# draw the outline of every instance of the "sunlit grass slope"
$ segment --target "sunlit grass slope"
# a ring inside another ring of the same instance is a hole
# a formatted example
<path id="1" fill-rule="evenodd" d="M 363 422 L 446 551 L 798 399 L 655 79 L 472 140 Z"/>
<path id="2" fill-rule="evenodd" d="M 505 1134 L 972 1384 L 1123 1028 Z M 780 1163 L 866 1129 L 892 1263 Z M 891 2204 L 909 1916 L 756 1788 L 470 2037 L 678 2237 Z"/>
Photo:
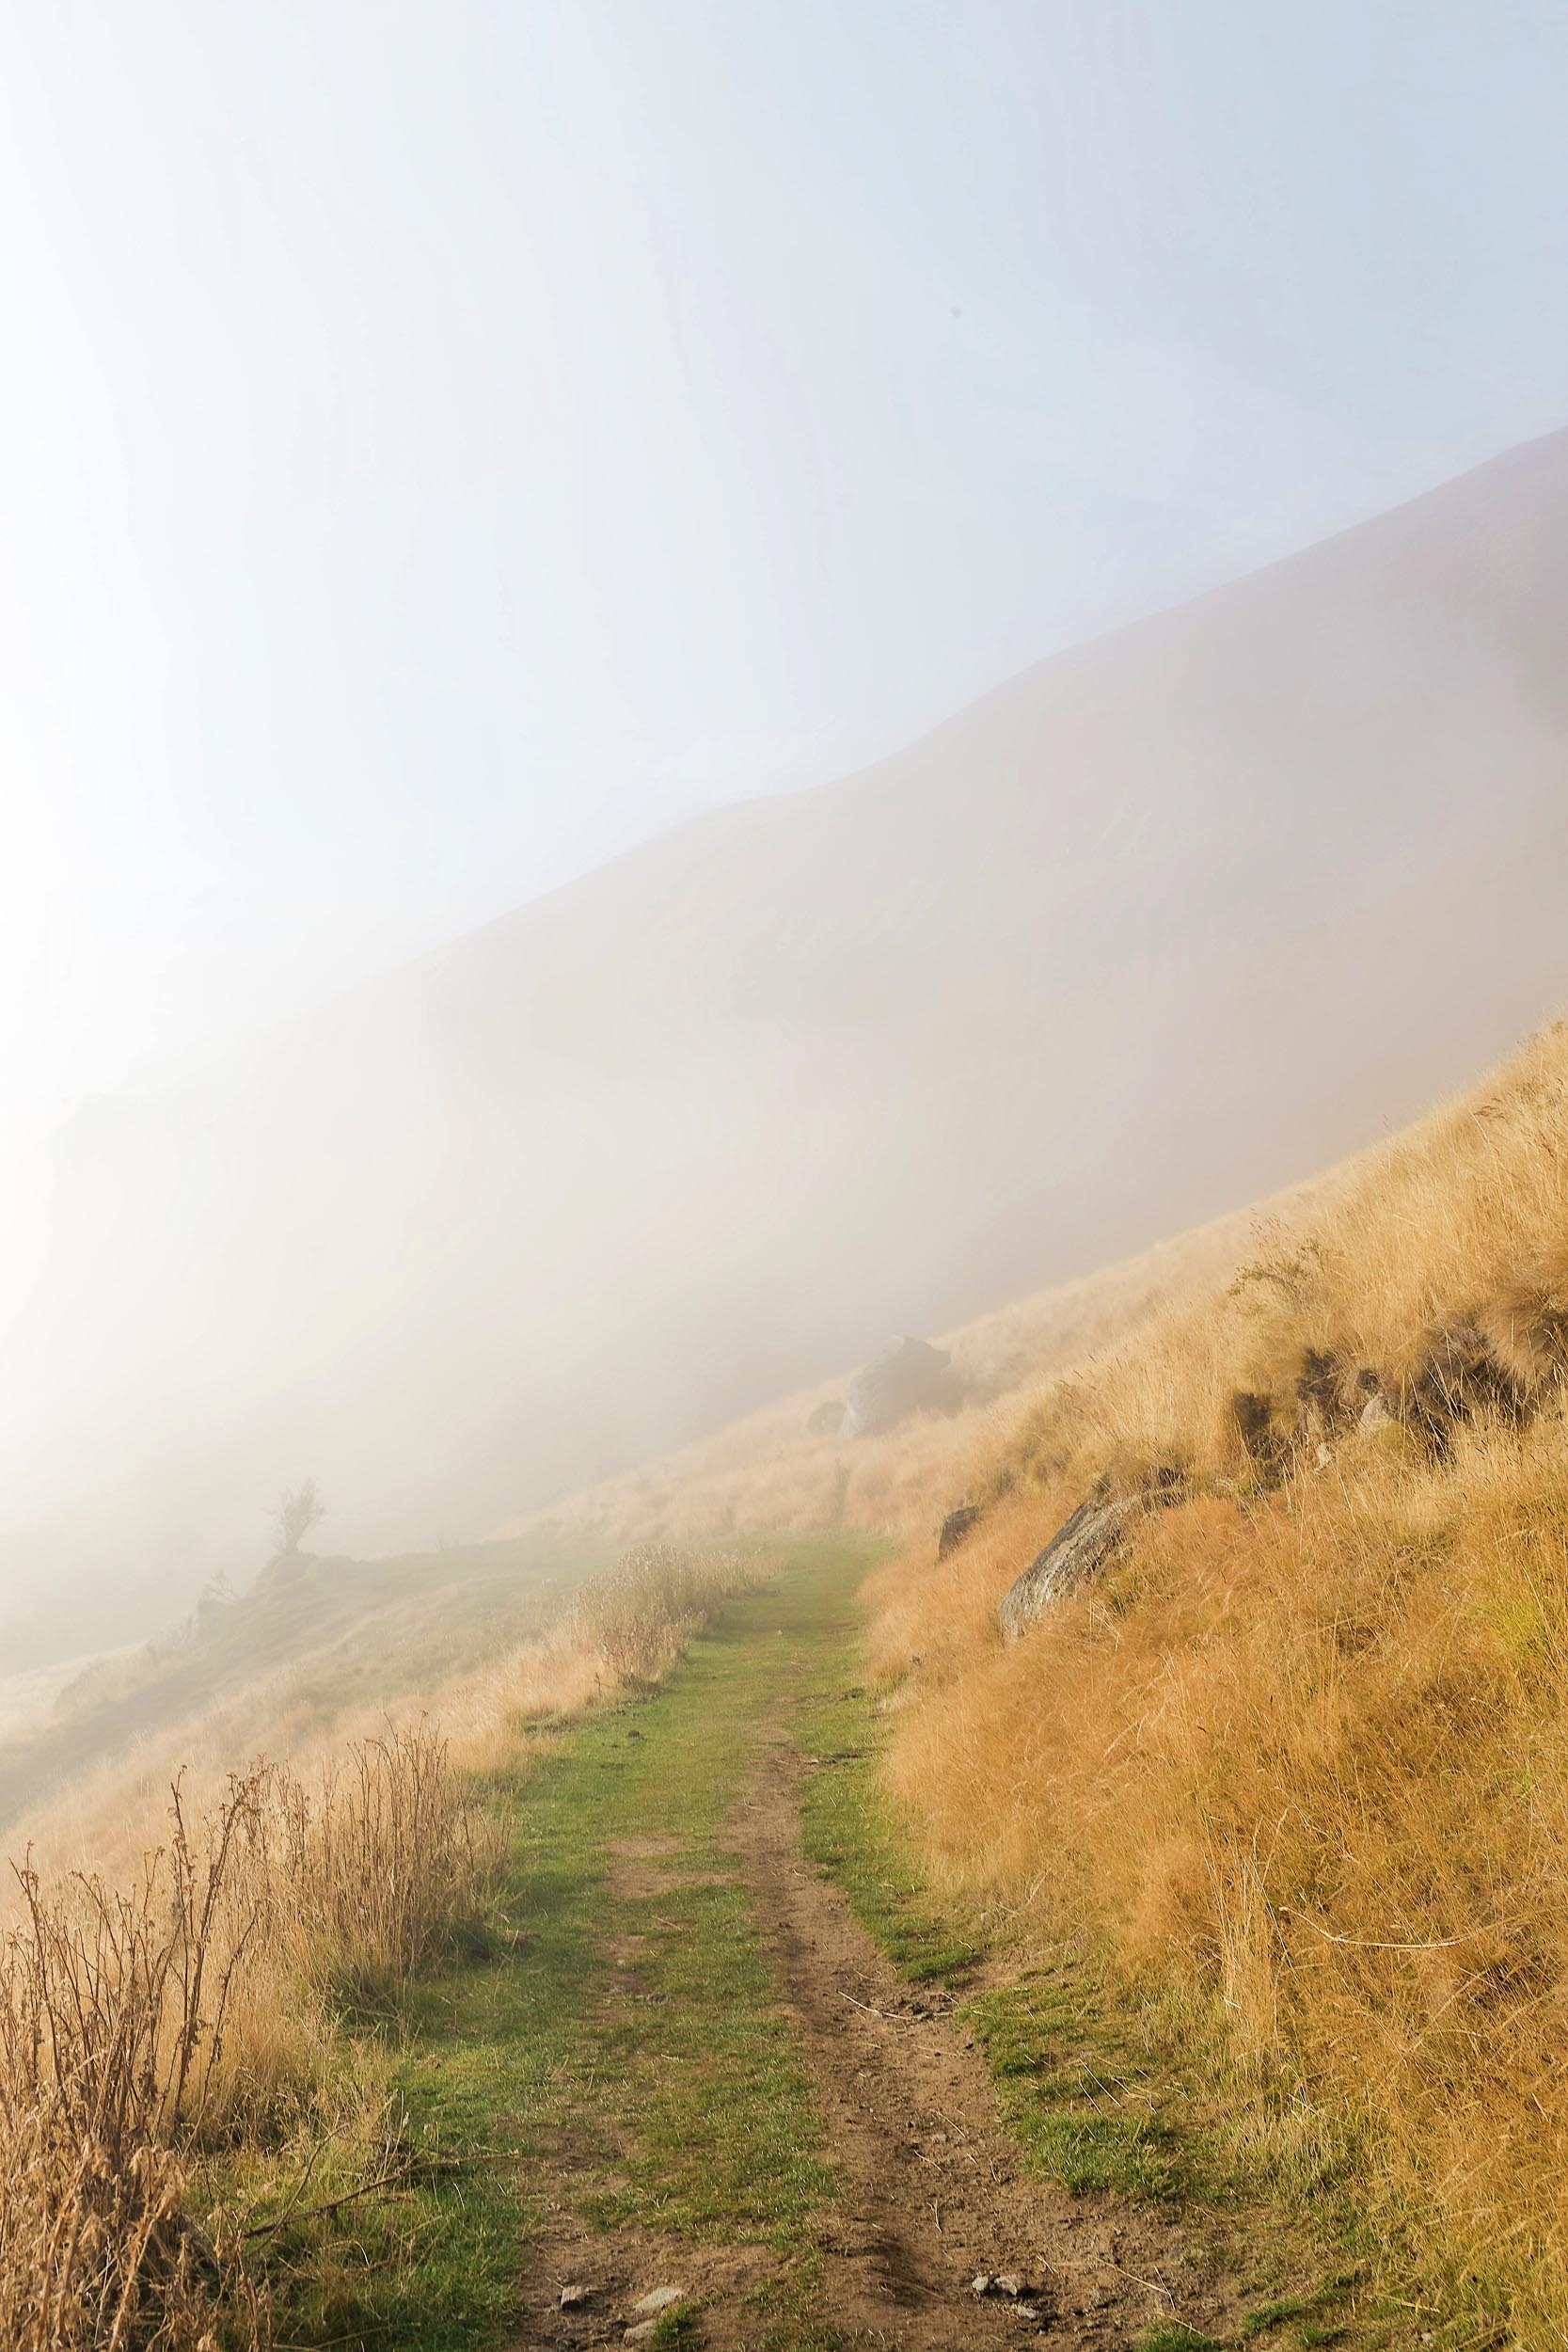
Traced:
<path id="1" fill-rule="evenodd" d="M 1472 2305 L 1533 2343 L 1568 2333 L 1568 2221 L 1559 2185 L 1568 2141 L 1568 1027 L 1559 1024 L 1473 1091 L 1314 1184 L 948 1337 L 973 1391 L 965 1410 L 847 1447 L 804 1426 L 834 1382 L 578 1499 L 563 1518 L 596 1534 L 847 1525 L 899 1536 L 900 1555 L 872 1581 L 874 1661 L 890 1718 L 889 1786 L 948 1890 L 1020 1915 L 1041 1945 L 1072 1944 L 1203 2056 L 1226 2129 L 1303 2190 L 1338 2172 Z M 1015 1645 L 1003 1642 L 996 1608 L 1012 1581 L 1085 1497 L 1152 1491 L 1176 1499 L 1140 1518 L 1108 1571 Z M 960 1497 L 984 1507 L 970 1539 L 939 1564 L 934 1531 Z"/>
<path id="2" fill-rule="evenodd" d="M 1024 1909 L 1039 1936 L 1108 1947 L 1129 1988 L 1176 1994 L 1185 2032 L 1207 2046 L 1231 2122 L 1307 2179 L 1354 2153 L 1389 2217 L 1529 2342 L 1560 2342 L 1568 2323 L 1568 1028 L 1559 1025 L 1480 1088 L 1365 1159 L 1261 1247 L 1232 1280 L 1142 1327 L 1101 1360 L 1052 1384 L 996 1440 L 976 1482 L 989 1509 L 972 1540 L 940 1565 L 924 1536 L 874 1581 L 876 1663 L 899 1700 L 889 1772 L 945 1882 Z M 1134 1492 L 1157 1471 L 1179 1499 L 1142 1517 L 1109 1570 L 1012 1646 L 1001 1640 L 995 1608 L 1010 1582 L 1088 1491 Z"/>
<path id="3" fill-rule="evenodd" d="M 1449 2287 L 1454 2326 L 1544 2345 L 1568 2334 L 1568 2233 L 1560 2186 L 1568 2124 L 1568 1027 L 1559 1025 L 1471 1094 L 1317 1184 L 950 1336 L 970 1402 L 854 1445 L 805 1430 L 828 1387 L 582 1497 L 517 1541 L 599 1575 L 525 1627 L 490 1593 L 423 1593 L 159 1737 L 45 1822 L 0 1985 L 8 2166 L 28 2188 L 0 2246 L 0 2312 L 45 2310 L 43 2342 L 92 2342 L 94 2302 L 126 2294 L 172 2344 L 267 2340 L 267 2269 L 235 2255 L 219 2312 L 206 2246 L 245 2247 L 323 2164 L 346 2197 L 405 2164 L 385 2063 L 341 2030 L 355 2000 L 388 1996 L 484 1923 L 496 1863 L 467 1809 L 471 1775 L 529 1770 L 544 1727 L 654 1680 L 753 1569 L 732 1534 L 861 1528 L 901 1543 L 868 1588 L 887 1795 L 942 1899 L 1078 1967 L 1150 2042 L 1176 2037 L 1247 2172 L 1300 2196 L 1330 2183 Z M 1007 1587 L 1075 1507 L 1091 1495 L 1148 1499 L 1102 1573 L 1010 1645 L 996 1614 Z M 113 2163 L 99 2169 L 66 2093 L 120 2050 L 126 2023 L 146 2055 Z M 83 1970 L 96 1984 L 165 1987 L 150 2005 L 108 2006 L 78 2065 L 27 2068 L 38 2018 L 71 2012 Z M 934 1531 L 960 1496 L 981 1513 L 969 1537 L 939 1563 Z M 227 1782 L 256 1741 L 288 1761 Z M 168 1817 L 168 1777 L 185 1761 L 184 1834 Z M 194 1990 L 181 1955 L 200 1947 L 216 1971 Z M 385 1913 L 379 1887 L 418 1890 L 415 1910 Z M 71 2262 L 38 2270 L 38 2248 L 59 2243 Z"/>

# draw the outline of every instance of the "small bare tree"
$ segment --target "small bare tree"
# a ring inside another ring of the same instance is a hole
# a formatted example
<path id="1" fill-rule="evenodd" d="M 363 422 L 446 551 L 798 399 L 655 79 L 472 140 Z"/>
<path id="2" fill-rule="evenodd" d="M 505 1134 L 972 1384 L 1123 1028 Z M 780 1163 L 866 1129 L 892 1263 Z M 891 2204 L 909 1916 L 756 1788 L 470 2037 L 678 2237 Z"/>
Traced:
<path id="1" fill-rule="evenodd" d="M 305 1537 L 325 1516 L 325 1508 L 314 1478 L 307 1478 L 295 1488 L 283 1496 L 277 1507 L 275 1521 L 280 1552 L 289 1556 L 296 1555 Z"/>

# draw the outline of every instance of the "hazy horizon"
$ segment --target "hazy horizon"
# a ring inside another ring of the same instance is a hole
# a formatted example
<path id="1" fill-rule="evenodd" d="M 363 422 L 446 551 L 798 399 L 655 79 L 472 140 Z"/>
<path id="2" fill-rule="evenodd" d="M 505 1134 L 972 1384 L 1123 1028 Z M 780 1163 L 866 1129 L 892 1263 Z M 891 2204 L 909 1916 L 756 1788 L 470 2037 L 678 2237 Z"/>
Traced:
<path id="1" fill-rule="evenodd" d="M 730 808 L 754 802 L 796 800 L 880 768 L 1027 676 L 1039 663 L 1031 660 L 981 686 L 969 699 L 873 746 L 847 766 L 732 795 L 657 818 L 595 855 L 476 917 L 453 918 L 450 927 L 410 940 L 360 967 L 341 972 L 295 1002 L 286 998 L 198 1039 L 167 1059 L 128 1066 L 119 1081 L 92 1088 L 66 1104 L 23 1143 L 24 1153 L 68 1133 L 78 1117 L 90 1120 L 101 1111 L 202 1084 L 232 1055 L 247 1058 L 282 1041 L 288 1032 L 451 950 L 549 899 Z M 1156 620 L 1227 586 L 1242 586 L 1253 574 L 1324 543 L 1316 537 L 1273 554 L 1259 565 L 1194 587 L 1189 594 L 1123 614 L 1105 628 L 1044 649 L 1040 660 L 1088 649 L 1142 621 Z M 1323 536 L 1329 540 L 1463 478 L 1448 472 L 1363 516 L 1355 516 Z M 1522 453 L 1528 442 L 1495 453 L 1498 461 Z"/>
<path id="2" fill-rule="evenodd" d="M 1568 20 L 1521 5 L 1477 32 L 1465 8 L 1028 6 L 730 8 L 710 0 L 285 6 L 253 18 L 163 0 L 129 14 L 89 2 L 11 30 L 0 302 L 18 325 L 3 421 L 11 682 L 0 727 L 19 822 L 0 883 L 1 1127 L 0 1626 L 40 1649 L 181 1608 L 214 1571 L 252 1574 L 273 1496 L 309 1473 L 331 1497 L 333 1541 L 364 1554 L 486 1528 L 915 1330 L 946 1327 L 1307 1174 L 1475 1070 L 1568 994 L 1557 946 L 1568 496 L 1568 176 L 1556 119 Z M 1451 955 L 1458 922 L 1490 938 L 1477 974 Z"/>
<path id="3" fill-rule="evenodd" d="M 1534 8 L 1495 16 L 1478 45 L 1465 9 L 1288 9 L 1262 24 L 1210 4 L 1172 21 L 1150 8 L 732 11 L 709 6 L 464 8 L 276 11 L 246 24 L 166 0 L 135 19 L 96 8 L 12 29 L 7 300 L 32 329 L 15 352 L 9 453 L 15 686 L 0 747 L 22 786 L 22 836 L 3 899 L 13 1149 L 94 1094 L 152 1083 L 548 890 L 710 805 L 829 780 L 905 742 L 1051 650 L 1212 586 L 1451 475 L 1568 414 L 1568 334 L 1550 301 L 1568 235 L 1549 95 L 1568 59 L 1568 26 Z"/>

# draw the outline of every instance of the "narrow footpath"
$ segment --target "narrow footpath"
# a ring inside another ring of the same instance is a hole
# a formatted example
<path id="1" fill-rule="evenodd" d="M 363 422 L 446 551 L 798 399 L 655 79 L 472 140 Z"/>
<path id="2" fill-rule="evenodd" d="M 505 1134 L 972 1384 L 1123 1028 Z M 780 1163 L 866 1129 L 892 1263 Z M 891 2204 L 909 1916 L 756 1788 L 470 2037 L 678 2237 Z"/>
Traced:
<path id="1" fill-rule="evenodd" d="M 1042 2343 L 1068 2352 L 1403 2352 L 1417 2344 L 1413 2303 L 1381 2299 L 1332 2228 L 1251 2201 L 1205 2140 L 1204 2114 L 1143 2042 L 1137 2019 L 1102 2013 L 1074 1955 L 1009 1952 L 930 1890 L 879 1788 L 879 1713 L 859 1684 L 857 1588 L 876 1551 L 849 1536 L 781 1545 L 777 1577 L 734 1601 L 658 1689 L 532 1736 L 528 1753 L 483 1792 L 511 1854 L 493 1925 L 396 2023 L 394 2186 L 383 2200 L 353 2191 L 278 2233 L 275 2271 L 278 2352 L 573 2352 L 621 2344 L 685 2352 L 932 2352 Z M 387 2024 L 368 2016 L 363 2030 L 387 2048 Z"/>
<path id="2" fill-rule="evenodd" d="M 1220 2335 L 1236 2316 L 1229 2284 L 1177 2221 L 1106 2196 L 1071 2197 L 1024 2169 L 1017 2144 L 999 2128 L 989 2068 L 956 2016 L 953 1994 L 914 1987 L 899 1976 L 855 1920 L 844 1897 L 801 1853 L 799 1802 L 806 1766 L 785 1711 L 764 1736 L 759 1772 L 737 1820 L 737 1842 L 772 1964 L 780 2006 L 798 2037 L 831 2137 L 841 2189 L 828 2232 L 827 2302 L 852 2340 L 927 2352 L 962 2344 L 1018 2344 L 1033 2328 L 1060 2344 L 1134 2345 L 1175 2317 L 1207 2335 Z M 1007 2281 L 976 2296 L 978 2279 Z"/>
<path id="3" fill-rule="evenodd" d="M 853 1591 L 863 1561 L 847 1547 L 816 1546 L 769 1590 L 738 1602 L 661 1692 L 575 1734 L 529 1796 L 544 1875 L 567 1861 L 580 1874 L 574 2024 L 552 2073 L 528 2171 L 534 2217 L 518 2346 L 707 2345 L 715 2352 L 851 2352 L 851 2347 L 907 2347 L 910 2352 L 1046 2340 L 1061 2346 L 1197 2347 L 1235 2333 L 1239 2300 L 1223 2263 L 1169 2205 L 1066 2191 L 1030 2165 L 998 2121 L 990 2074 L 951 1985 L 912 1982 L 884 1956 L 832 1878 L 801 1849 L 801 1798 L 814 1774 L 834 1767 L 802 1748 L 815 1699 L 855 1675 Z"/>

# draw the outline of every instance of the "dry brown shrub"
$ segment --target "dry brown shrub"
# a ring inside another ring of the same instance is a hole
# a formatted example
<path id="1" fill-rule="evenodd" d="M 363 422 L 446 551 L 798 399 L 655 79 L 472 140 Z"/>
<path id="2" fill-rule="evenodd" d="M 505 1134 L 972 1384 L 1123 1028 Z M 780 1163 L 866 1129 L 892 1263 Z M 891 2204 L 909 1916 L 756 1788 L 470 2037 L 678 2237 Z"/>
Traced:
<path id="1" fill-rule="evenodd" d="M 398 1991 L 483 1915 L 499 1856 L 476 1827 L 440 1734 L 424 1723 L 355 1744 L 347 1761 L 309 1780 L 267 1764 L 234 1778 L 209 1815 L 193 1819 L 177 1783 L 166 1838 L 126 1888 L 80 1871 L 46 1885 L 29 1861 L 19 1869 L 20 1912 L 0 1947 L 0 2342 L 20 2351 L 154 2345 L 175 2352 L 210 2352 L 217 2339 L 264 2344 L 268 2311 L 242 2222 L 200 2221 L 189 2206 L 187 2159 L 199 2144 L 265 2134 L 284 2105 L 316 2102 L 317 2137 L 332 2130 L 313 2073 L 331 2044 L 329 2001 Z"/>
<path id="2" fill-rule="evenodd" d="M 329 1997 L 359 2001 L 397 1993 L 481 1923 L 502 1864 L 497 1833 L 477 1816 L 451 1765 L 446 1735 L 424 1720 L 351 1743 L 345 1762 L 326 1764 L 312 1784 L 278 1768 L 263 1777 L 261 1802 L 247 1820 L 246 1865 L 270 1950 L 292 1977 Z"/>
<path id="3" fill-rule="evenodd" d="M 254 1945 L 261 1915 L 241 1886 L 244 1828 L 259 1804 L 260 1775 L 236 1783 L 215 1821 L 192 1836 L 176 1790 L 170 1840 L 125 1892 L 83 1875 L 46 1890 L 29 1864 L 19 1871 L 24 1914 L 0 1948 L 0 2343 L 29 2352 L 56 2347 L 167 2344 L 176 2352 L 211 2345 L 222 2306 L 238 2314 L 251 2342 L 264 2340 L 266 2310 L 238 2245 L 216 2249 L 188 2212 L 179 2141 L 194 2131 L 223 2058 L 225 2025 L 237 1972 Z"/>

